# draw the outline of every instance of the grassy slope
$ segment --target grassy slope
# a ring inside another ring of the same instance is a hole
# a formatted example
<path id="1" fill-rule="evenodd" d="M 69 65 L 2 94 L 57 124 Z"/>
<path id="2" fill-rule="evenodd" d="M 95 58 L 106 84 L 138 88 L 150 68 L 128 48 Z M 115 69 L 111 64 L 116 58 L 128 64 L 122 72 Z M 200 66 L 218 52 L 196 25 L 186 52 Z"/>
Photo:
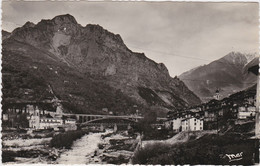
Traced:
<path id="1" fill-rule="evenodd" d="M 178 144 L 171 145 L 171 144 L 160 143 L 156 143 L 152 145 L 146 147 L 138 151 L 135 155 L 133 159 L 133 164 L 253 164 L 253 159 L 255 151 L 255 144 L 254 140 L 249 140 L 238 135 L 229 133 L 225 135 L 220 135 L 214 134 L 202 136 L 201 138 Z M 229 163 L 229 161 L 225 154 L 235 154 L 243 152 L 243 159 Z"/>

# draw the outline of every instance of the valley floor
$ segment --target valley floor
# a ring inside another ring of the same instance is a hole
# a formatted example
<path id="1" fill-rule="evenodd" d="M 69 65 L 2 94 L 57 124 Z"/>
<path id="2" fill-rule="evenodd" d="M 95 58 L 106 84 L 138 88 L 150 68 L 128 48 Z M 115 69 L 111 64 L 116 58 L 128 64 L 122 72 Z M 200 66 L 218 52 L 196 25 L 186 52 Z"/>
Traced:
<path id="1" fill-rule="evenodd" d="M 30 135 L 26 134 L 18 134 L 14 135 L 3 133 L 2 151 L 4 164 L 30 164 L 34 163 L 45 164 L 228 164 L 229 162 L 227 155 L 231 154 L 235 154 L 243 152 L 243 158 L 234 164 L 241 164 L 248 163 L 255 164 L 254 156 L 258 155 L 255 151 L 255 141 L 251 137 L 253 130 L 253 122 L 248 123 L 238 124 L 235 126 L 218 132 L 215 130 L 193 131 L 185 131 L 178 133 L 172 137 L 165 140 L 145 140 L 141 141 L 141 136 L 136 133 L 130 134 L 126 131 L 121 131 L 113 132 L 111 129 L 104 132 L 89 132 L 73 142 L 70 149 L 50 147 L 50 143 L 52 138 L 59 133 L 51 132 L 39 135 L 39 134 Z"/>
<path id="2" fill-rule="evenodd" d="M 51 148 L 49 145 L 52 137 L 42 138 L 21 138 L 7 139 L 3 140 L 3 147 L 2 151 L 4 156 L 3 164 L 34 164 L 38 163 L 43 164 L 127 164 L 130 160 L 133 155 L 135 149 L 138 141 L 135 136 L 133 137 L 123 132 L 119 132 L 115 133 L 111 130 L 107 130 L 106 132 L 90 133 L 85 135 L 81 138 L 75 141 L 70 149 L 65 149 Z"/>

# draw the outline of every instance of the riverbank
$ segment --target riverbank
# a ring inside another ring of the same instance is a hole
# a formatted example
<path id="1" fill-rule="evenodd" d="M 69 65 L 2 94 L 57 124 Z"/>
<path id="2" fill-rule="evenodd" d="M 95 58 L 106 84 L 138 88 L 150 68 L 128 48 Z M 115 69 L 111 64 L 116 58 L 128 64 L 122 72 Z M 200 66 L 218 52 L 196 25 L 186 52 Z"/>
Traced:
<path id="1" fill-rule="evenodd" d="M 19 133 L 15 132 L 3 134 L 2 141 L 2 162 L 6 164 L 31 164 L 36 163 L 49 164 L 53 164 L 62 152 L 67 150 L 61 147 L 69 148 L 68 143 L 73 143 L 73 141 L 81 137 L 86 132 L 82 131 L 75 131 L 59 132 L 44 130 L 44 131 L 33 133 L 32 132 L 28 133 Z M 61 137 L 63 139 L 56 139 Z M 53 145 L 59 145 L 58 147 Z"/>
<path id="2" fill-rule="evenodd" d="M 137 144 L 136 137 L 130 136 L 121 132 L 114 133 L 110 130 L 103 133 L 90 133 L 84 136 L 80 139 L 74 142 L 70 150 L 68 150 L 62 153 L 55 163 L 58 164 L 127 164 L 133 155 L 135 148 Z"/>
<path id="3" fill-rule="evenodd" d="M 24 134 L 21 136 L 9 138 L 6 137 L 3 141 L 2 145 L 2 154 L 3 159 L 2 162 L 6 164 L 128 164 L 133 155 L 135 150 L 138 143 L 137 135 L 134 134 L 130 135 L 125 131 L 119 131 L 115 133 L 111 130 L 107 130 L 106 132 L 90 133 L 83 135 L 82 137 L 75 140 L 70 147 L 60 147 L 52 146 L 54 141 L 63 136 L 70 133 L 67 132 L 63 133 L 46 133 L 39 138 L 35 138 L 34 136 Z M 63 138 L 66 140 L 69 138 Z"/>
<path id="4" fill-rule="evenodd" d="M 86 135 L 79 139 L 74 142 L 70 150 L 63 152 L 58 159 L 57 158 L 56 164 L 89 164 L 92 160 L 91 159 L 92 154 L 94 153 L 98 146 L 98 145 L 101 141 L 101 137 L 102 133 L 88 133 L 90 134 Z"/>
<path id="5" fill-rule="evenodd" d="M 100 154 L 98 157 L 102 160 L 102 164 L 117 164 L 117 165 L 121 164 L 125 164 L 129 163 L 130 160 L 134 153 L 134 151 L 138 143 L 138 140 L 136 139 L 136 135 L 128 135 L 122 132 L 118 132 L 103 139 L 103 144 L 100 144 L 99 147 Z"/>
<path id="6" fill-rule="evenodd" d="M 58 159 L 58 154 L 61 153 L 60 150 L 54 148 L 50 148 L 49 145 L 50 141 L 53 137 L 49 137 L 45 138 L 41 138 L 23 139 L 21 138 L 9 140 L 3 140 L 2 145 L 2 162 L 8 164 L 27 164 L 40 163 L 51 164 L 57 157 Z"/>

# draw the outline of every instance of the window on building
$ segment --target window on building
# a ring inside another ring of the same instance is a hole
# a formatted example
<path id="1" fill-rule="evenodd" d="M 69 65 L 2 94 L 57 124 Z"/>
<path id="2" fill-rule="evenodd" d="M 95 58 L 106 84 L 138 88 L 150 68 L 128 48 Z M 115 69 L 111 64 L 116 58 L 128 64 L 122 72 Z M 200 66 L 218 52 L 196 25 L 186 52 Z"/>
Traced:
<path id="1" fill-rule="evenodd" d="M 193 124 L 196 125 L 196 122 Z"/>
<path id="2" fill-rule="evenodd" d="M 200 127 L 200 130 L 202 130 L 202 127 Z"/>
<path id="3" fill-rule="evenodd" d="M 194 130 L 196 130 L 196 127 L 194 127 Z"/>

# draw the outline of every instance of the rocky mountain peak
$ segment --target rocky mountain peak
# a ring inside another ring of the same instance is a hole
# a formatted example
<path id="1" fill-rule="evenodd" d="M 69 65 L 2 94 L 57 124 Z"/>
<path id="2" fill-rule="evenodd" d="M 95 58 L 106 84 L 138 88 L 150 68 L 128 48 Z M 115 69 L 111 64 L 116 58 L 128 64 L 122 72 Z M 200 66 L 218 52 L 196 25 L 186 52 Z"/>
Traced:
<path id="1" fill-rule="evenodd" d="M 245 56 L 247 59 L 247 61 L 248 63 L 252 61 L 253 59 L 258 58 L 258 54 L 256 53 L 252 53 L 254 54 L 245 54 Z"/>
<path id="2" fill-rule="evenodd" d="M 28 57 L 25 62 L 28 63 L 28 67 L 24 67 L 26 71 L 32 71 L 30 67 L 34 61 L 40 64 L 33 64 L 33 73 L 37 69 L 38 75 L 44 75 L 42 79 L 55 88 L 53 90 L 61 96 L 61 99 L 69 101 L 73 98 L 81 100 L 82 108 L 86 109 L 98 110 L 109 107 L 111 109 L 124 110 L 132 108 L 128 98 L 137 103 L 150 110 L 152 107 L 158 111 L 167 112 L 171 109 L 193 105 L 200 103 L 200 99 L 184 85 L 182 81 L 170 77 L 166 66 L 162 63 L 157 63 L 147 57 L 142 53 L 133 52 L 126 47 L 120 35 L 110 32 L 99 25 L 89 24 L 84 27 L 79 24 L 73 16 L 68 14 L 55 17 L 49 20 L 42 20 L 35 25 L 29 22 L 24 26 L 13 31 L 10 37 L 15 40 L 6 41 L 5 48 L 17 57 L 21 57 L 20 53 L 22 46 L 24 51 L 21 54 Z M 110 104 L 119 100 L 115 97 L 110 96 L 119 96 L 118 98 L 125 98 L 127 102 L 118 102 L 126 104 Z M 76 102 L 68 104 L 73 108 L 77 109 L 81 108 Z M 19 62 L 15 63 L 7 58 L 4 60 L 16 67 Z M 100 102 L 108 101 L 113 100 L 102 106 Z M 67 74 L 68 71 L 73 71 L 73 74 Z M 96 84 L 96 82 L 102 82 L 102 85 Z M 40 68 L 36 67 L 39 65 L 43 66 Z M 21 67 L 17 68 L 18 72 Z"/>
<path id="3" fill-rule="evenodd" d="M 107 37 L 121 45 L 122 44 L 124 43 L 120 35 L 118 34 L 116 34 L 112 33 L 105 29 L 101 26 L 98 24 L 90 24 L 86 25 L 85 29 L 93 35 L 98 39 L 98 38 L 102 40 Z"/>
<path id="4" fill-rule="evenodd" d="M 23 26 L 24 28 L 28 28 L 36 26 L 35 25 L 35 24 L 29 21 L 27 21 Z"/>
<path id="5" fill-rule="evenodd" d="M 246 56 L 239 52 L 230 52 L 230 53 L 223 57 L 223 59 L 229 62 L 235 62 L 233 61 L 244 59 L 242 60 L 247 59 L 244 57 Z"/>
<path id="6" fill-rule="evenodd" d="M 250 83 L 256 82 L 256 77 L 252 74 L 248 73 L 248 68 L 254 64 L 258 64 L 258 58 L 253 58 L 256 56 L 253 54 L 244 54 L 240 52 L 230 52 L 230 53 L 219 59 L 213 62 L 208 64 L 191 70 L 180 75 L 181 80 L 183 80 L 188 87 L 204 101 L 208 101 L 212 99 L 215 94 L 216 89 L 220 89 L 221 97 L 226 97 L 233 93 L 247 88 L 253 84 L 247 84 Z M 195 85 L 193 80 L 197 83 Z"/>
<path id="7" fill-rule="evenodd" d="M 222 62 L 224 62 L 232 64 L 240 65 L 244 66 L 249 62 L 253 60 L 256 56 L 257 55 L 251 54 L 246 54 L 239 52 L 233 52 L 235 51 L 231 52 L 222 58 L 221 59 Z"/>
<path id="8" fill-rule="evenodd" d="M 116 47 L 116 48 L 120 47 L 123 49 L 127 49 L 120 35 L 112 33 L 105 29 L 101 26 L 97 24 L 89 24 L 84 27 L 77 23 L 76 19 L 72 16 L 68 14 L 62 15 L 57 16 L 50 20 L 42 20 L 38 23 L 36 25 L 30 22 L 26 22 L 24 26 L 17 28 L 13 31 L 11 36 L 18 41 L 25 42 L 31 45 L 46 49 L 53 49 L 57 51 L 57 47 L 67 45 L 71 43 L 81 41 L 85 41 L 89 43 L 94 42 L 93 44 L 97 43 L 105 45 L 108 47 Z"/>
<path id="9" fill-rule="evenodd" d="M 73 16 L 69 14 L 64 14 L 66 15 L 60 15 L 53 18 L 52 21 L 56 22 L 55 23 L 55 24 L 59 24 L 60 26 L 60 24 L 69 23 L 74 24 L 78 24 L 76 20 Z"/>
<path id="10" fill-rule="evenodd" d="M 164 72 L 168 74 L 168 70 L 166 66 L 162 63 L 158 63 L 158 68 L 163 72 Z"/>

